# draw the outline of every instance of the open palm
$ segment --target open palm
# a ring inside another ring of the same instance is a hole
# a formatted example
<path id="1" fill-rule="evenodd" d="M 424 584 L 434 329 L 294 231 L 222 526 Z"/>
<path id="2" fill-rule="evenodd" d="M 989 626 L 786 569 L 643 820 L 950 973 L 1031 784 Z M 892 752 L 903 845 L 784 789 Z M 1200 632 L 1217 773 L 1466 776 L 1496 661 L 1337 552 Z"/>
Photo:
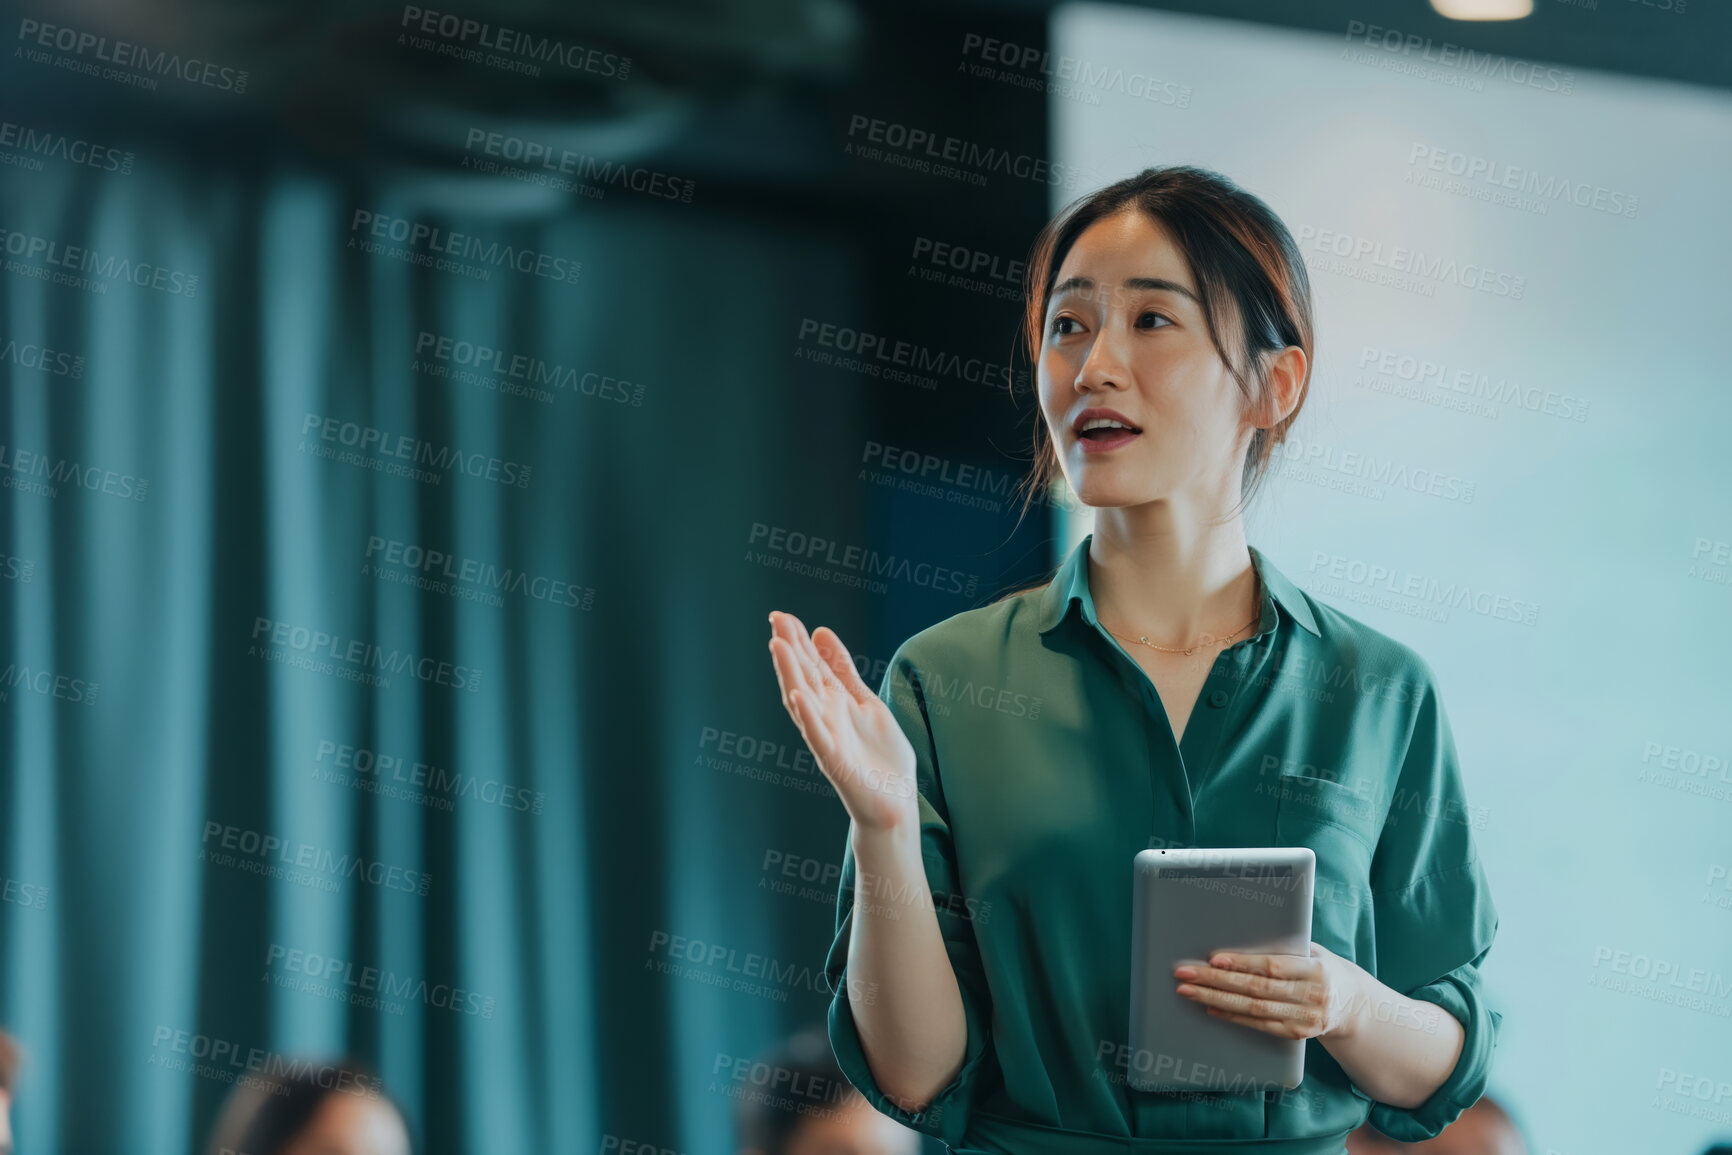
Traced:
<path id="1" fill-rule="evenodd" d="M 917 816 L 914 750 L 888 707 L 861 679 L 845 646 L 833 631 L 823 626 L 810 636 L 797 616 L 772 610 L 769 647 L 785 706 L 824 774 L 836 790 L 852 820 L 863 829 L 886 829 Z"/>

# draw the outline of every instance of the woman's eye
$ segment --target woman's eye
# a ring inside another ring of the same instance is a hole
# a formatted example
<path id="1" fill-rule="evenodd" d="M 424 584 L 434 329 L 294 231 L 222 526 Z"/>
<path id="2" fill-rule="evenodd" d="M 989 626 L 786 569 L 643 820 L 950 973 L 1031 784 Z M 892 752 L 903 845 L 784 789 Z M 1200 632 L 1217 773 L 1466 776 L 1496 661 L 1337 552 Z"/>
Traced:
<path id="1" fill-rule="evenodd" d="M 1051 332 L 1055 335 L 1068 335 L 1074 330 L 1065 328 L 1066 325 L 1075 325 L 1075 319 L 1067 316 L 1058 316 L 1052 321 L 1051 328 Z"/>
<path id="2" fill-rule="evenodd" d="M 1151 311 L 1143 313 L 1138 320 L 1139 327 L 1150 328 L 1161 327 L 1172 324 L 1170 320 L 1162 315 Z M 1151 322 L 1158 322 L 1162 324 L 1156 325 Z"/>

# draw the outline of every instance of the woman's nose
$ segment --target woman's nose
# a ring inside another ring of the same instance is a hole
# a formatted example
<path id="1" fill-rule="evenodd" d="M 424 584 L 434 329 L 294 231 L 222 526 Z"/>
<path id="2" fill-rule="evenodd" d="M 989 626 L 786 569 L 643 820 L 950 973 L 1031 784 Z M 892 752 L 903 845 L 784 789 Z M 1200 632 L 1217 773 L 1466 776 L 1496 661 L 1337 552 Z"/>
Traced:
<path id="1" fill-rule="evenodd" d="M 1117 342 L 1109 332 L 1097 337 L 1090 347 L 1088 354 L 1079 370 L 1075 383 L 1079 389 L 1117 389 L 1125 387 L 1128 381 L 1127 363 L 1117 346 Z"/>

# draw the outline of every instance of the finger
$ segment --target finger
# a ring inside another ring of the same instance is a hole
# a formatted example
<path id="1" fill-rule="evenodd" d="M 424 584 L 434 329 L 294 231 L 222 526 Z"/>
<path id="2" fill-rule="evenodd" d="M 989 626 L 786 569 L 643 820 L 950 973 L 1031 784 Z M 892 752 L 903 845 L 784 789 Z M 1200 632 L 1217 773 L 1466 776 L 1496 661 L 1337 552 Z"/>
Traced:
<path id="1" fill-rule="evenodd" d="M 840 688 L 839 682 L 825 664 L 804 624 L 795 617 L 794 622 L 798 636 L 795 646 L 796 653 L 799 655 L 808 678 L 815 690 Z"/>
<path id="2" fill-rule="evenodd" d="M 876 697 L 876 693 L 870 689 L 860 676 L 849 652 L 837 634 L 827 626 L 823 626 L 813 633 L 813 640 L 828 668 L 835 674 L 845 690 L 858 702 L 866 697 Z"/>
<path id="3" fill-rule="evenodd" d="M 800 654 L 805 644 L 805 637 L 803 624 L 797 616 L 783 611 L 773 611 L 771 618 L 773 637 L 782 639 L 787 645 L 793 659 L 804 668 L 804 663 L 800 661 Z"/>
<path id="4" fill-rule="evenodd" d="M 780 633 L 773 629 L 772 634 L 767 644 L 778 681 L 784 695 L 784 703 L 786 706 L 786 692 L 795 681 L 796 677 L 790 661 L 791 647 Z M 779 648 L 778 642 L 783 643 Z"/>
<path id="5" fill-rule="evenodd" d="M 853 744 L 847 741 L 850 721 L 845 708 L 828 690 L 805 687 L 798 692 L 798 701 L 804 703 L 807 727 L 811 732 L 808 743 L 819 760 L 821 769 L 833 784 L 838 784 L 835 776 L 844 761 L 843 747 Z"/>
<path id="6" fill-rule="evenodd" d="M 1176 969 L 1176 977 L 1194 984 L 1261 997 L 1272 998 L 1292 1002 L 1302 1001 L 1300 997 L 1302 985 L 1301 981 L 1272 978 L 1262 974 L 1225 970 L 1218 968 L 1194 965 Z"/>
<path id="7" fill-rule="evenodd" d="M 796 620 L 793 615 L 780 611 L 772 611 L 770 618 L 772 633 L 769 645 L 772 655 L 777 658 L 778 676 L 787 680 L 784 689 L 793 688 L 803 682 L 803 674 L 798 671 L 797 644 L 798 637 L 793 624 Z M 778 640 L 784 644 L 781 648 L 775 644 Z M 779 651 L 785 651 L 785 655 L 779 655 Z"/>
<path id="8" fill-rule="evenodd" d="M 769 645 L 782 696 L 783 705 L 791 716 L 795 712 L 789 696 L 796 689 L 814 690 L 793 646 L 784 636 L 771 639 Z"/>
<path id="9" fill-rule="evenodd" d="M 851 659 L 847 658 L 845 647 L 841 646 L 839 637 L 827 627 L 821 626 L 811 635 L 811 647 L 820 669 L 826 680 L 825 684 L 846 693 L 852 698 L 856 698 L 848 676 L 840 667 L 840 663 L 847 663 L 852 674 Z"/>
<path id="10" fill-rule="evenodd" d="M 799 689 L 790 683 L 783 685 L 782 701 L 787 714 L 793 721 L 802 740 L 811 746 L 810 729 L 798 705 Z"/>
<path id="11" fill-rule="evenodd" d="M 800 725 L 802 735 L 818 761 L 821 770 L 832 762 L 834 755 L 834 746 L 829 728 L 825 724 L 809 693 L 804 691 L 796 691 L 791 695 L 794 705 L 796 720 Z"/>
<path id="12" fill-rule="evenodd" d="M 789 692 L 794 676 L 788 665 L 787 660 L 778 650 L 776 637 L 772 637 L 768 644 L 774 672 L 777 680 L 780 699 L 785 710 L 791 717 L 795 712 L 789 696 Z"/>
<path id="13" fill-rule="evenodd" d="M 1261 999 L 1241 994 L 1183 983 L 1178 989 L 1181 996 L 1204 1005 L 1235 1013 L 1270 1019 L 1294 1020 L 1305 1017 L 1311 1009 L 1288 1002 Z"/>
<path id="14" fill-rule="evenodd" d="M 1209 958 L 1210 965 L 1220 969 L 1262 975 L 1276 979 L 1314 980 L 1322 975 L 1321 960 L 1297 955 L 1225 952 L 1217 951 Z"/>
<path id="15" fill-rule="evenodd" d="M 839 749 L 836 734 L 824 712 L 821 702 L 807 699 L 806 695 L 802 694 L 800 699 L 807 702 L 810 716 L 809 722 L 819 746 L 813 752 L 819 755 L 820 770 L 840 760 Z"/>
<path id="16" fill-rule="evenodd" d="M 1211 1016 L 1227 1020 L 1281 1038 L 1293 1038 L 1295 1035 L 1291 1025 L 1283 1022 L 1267 1020 L 1210 1007 L 1208 1012 Z"/>
<path id="17" fill-rule="evenodd" d="M 798 673 L 796 688 L 806 688 L 815 695 L 821 694 L 825 684 L 817 663 L 810 654 L 811 644 L 809 637 L 805 633 L 803 623 L 794 615 L 780 614 L 783 625 L 781 636 L 786 643 L 793 667 Z"/>

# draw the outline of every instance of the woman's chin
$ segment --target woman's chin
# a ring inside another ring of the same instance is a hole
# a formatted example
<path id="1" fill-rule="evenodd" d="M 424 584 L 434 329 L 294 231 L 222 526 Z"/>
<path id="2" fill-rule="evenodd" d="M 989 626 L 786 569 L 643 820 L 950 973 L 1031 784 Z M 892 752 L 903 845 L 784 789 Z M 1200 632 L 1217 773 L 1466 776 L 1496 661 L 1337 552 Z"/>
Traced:
<path id="1" fill-rule="evenodd" d="M 1158 495 L 1147 492 L 1145 487 L 1137 487 L 1101 484 L 1087 486 L 1075 491 L 1077 502 L 1093 509 L 1118 508 L 1143 504 L 1156 499 Z"/>

